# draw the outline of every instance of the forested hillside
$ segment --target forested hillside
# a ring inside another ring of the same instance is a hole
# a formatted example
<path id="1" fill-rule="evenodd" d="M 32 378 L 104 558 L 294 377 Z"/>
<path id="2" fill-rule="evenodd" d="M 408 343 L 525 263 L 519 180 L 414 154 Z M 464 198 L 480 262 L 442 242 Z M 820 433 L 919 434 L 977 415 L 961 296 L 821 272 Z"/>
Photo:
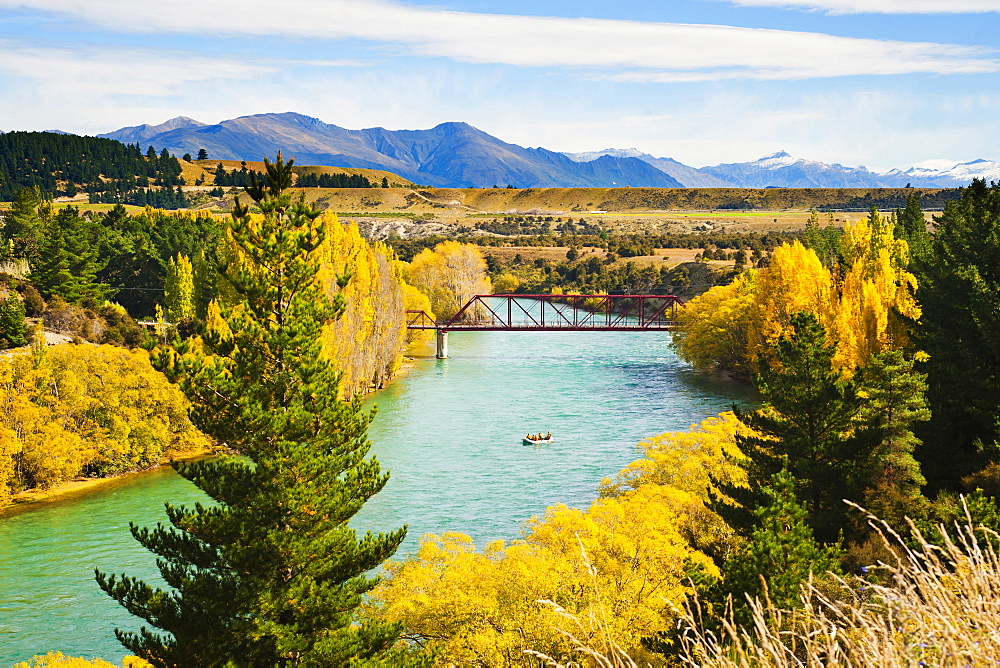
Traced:
<path id="1" fill-rule="evenodd" d="M 11 201 L 19 188 L 34 187 L 52 196 L 73 196 L 80 192 L 89 193 L 91 201 L 135 203 L 141 192 L 148 200 L 152 186 L 154 199 L 161 189 L 170 189 L 182 184 L 180 163 L 164 149 L 159 154 L 150 146 L 144 154 L 139 145 L 127 145 L 109 139 L 43 132 L 8 132 L 0 135 L 0 201 Z M 177 203 L 150 201 L 153 205 Z"/>

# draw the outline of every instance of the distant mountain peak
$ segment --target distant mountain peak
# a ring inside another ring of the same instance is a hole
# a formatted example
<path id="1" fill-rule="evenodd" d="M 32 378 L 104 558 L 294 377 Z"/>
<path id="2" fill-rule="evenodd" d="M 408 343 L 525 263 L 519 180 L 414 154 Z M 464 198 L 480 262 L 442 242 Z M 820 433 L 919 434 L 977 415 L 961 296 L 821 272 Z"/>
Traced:
<path id="1" fill-rule="evenodd" d="M 864 166 L 850 167 L 794 157 L 784 149 L 752 161 L 694 168 L 670 158 L 657 158 L 636 148 L 614 148 L 578 153 L 557 153 L 542 147 L 528 148 L 505 142 L 463 121 L 446 121 L 429 130 L 346 129 L 296 112 L 288 111 L 244 116 L 209 125 L 181 115 L 159 124 L 129 127 L 99 136 L 131 144 L 149 145 L 180 155 L 206 149 L 212 159 L 257 160 L 280 152 L 302 164 L 389 170 L 411 181 L 436 186 L 462 187 L 508 184 L 518 187 L 596 187 L 621 186 L 711 188 L 845 188 L 868 187 L 953 187 L 967 185 L 974 177 L 1000 181 L 1000 163 L 980 158 L 965 163 L 949 160 L 932 160 L 882 174 L 869 171 Z"/>
<path id="2" fill-rule="evenodd" d="M 572 160 L 576 162 L 588 162 L 599 158 L 602 156 L 609 156 L 619 158 L 637 158 L 645 160 L 654 157 L 635 148 L 618 149 L 616 148 L 607 148 L 597 151 L 592 151 L 573 153 L 567 152 L 563 153 Z"/>

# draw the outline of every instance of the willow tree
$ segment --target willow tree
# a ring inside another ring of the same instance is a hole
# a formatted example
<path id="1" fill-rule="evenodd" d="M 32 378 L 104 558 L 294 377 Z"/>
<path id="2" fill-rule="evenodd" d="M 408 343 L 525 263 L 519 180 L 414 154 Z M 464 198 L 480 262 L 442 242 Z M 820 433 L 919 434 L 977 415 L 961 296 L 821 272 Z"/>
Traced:
<path id="1" fill-rule="evenodd" d="M 359 539 L 347 522 L 388 480 L 369 451 L 367 428 L 372 415 L 361 412 L 358 403 L 337 400 L 338 374 L 322 353 L 321 329 L 344 311 L 343 298 L 328 299 L 319 283 L 319 252 L 325 234 L 318 210 L 282 192 L 292 184 L 291 161 L 284 163 L 279 155 L 276 163 L 266 162 L 267 185 L 254 183 L 246 189 L 263 214 L 236 205 L 225 237 L 229 247 L 219 271 L 228 300 L 218 308 L 217 326 L 204 332 L 202 342 L 162 352 L 157 362 L 193 402 L 192 419 L 199 428 L 241 455 L 176 466 L 180 474 L 205 491 L 215 503 L 185 507 L 166 504 L 170 527 L 131 528 L 136 540 L 158 556 L 159 570 L 170 589 L 159 589 L 131 577 L 97 573 L 98 584 L 127 609 L 161 631 L 115 632 L 125 647 L 157 666 L 270 665 L 343 665 L 380 660 L 396 641 L 398 625 L 378 621 L 356 624 L 353 611 L 378 580 L 366 574 L 394 553 L 405 534 L 405 527 L 386 534 L 369 533 Z"/>

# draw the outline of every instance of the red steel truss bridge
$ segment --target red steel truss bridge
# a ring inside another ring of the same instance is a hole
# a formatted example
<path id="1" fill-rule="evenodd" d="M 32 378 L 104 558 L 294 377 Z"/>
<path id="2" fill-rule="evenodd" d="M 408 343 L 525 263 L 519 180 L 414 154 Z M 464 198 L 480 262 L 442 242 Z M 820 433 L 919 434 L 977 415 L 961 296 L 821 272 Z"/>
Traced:
<path id="1" fill-rule="evenodd" d="M 497 294 L 474 296 L 448 321 L 434 321 L 424 310 L 407 311 L 407 329 L 436 330 L 438 334 L 438 357 L 447 357 L 447 332 L 452 331 L 670 331 L 676 327 L 676 310 L 684 305 L 681 299 L 672 295 L 556 295 L 546 294 L 530 295 Z"/>

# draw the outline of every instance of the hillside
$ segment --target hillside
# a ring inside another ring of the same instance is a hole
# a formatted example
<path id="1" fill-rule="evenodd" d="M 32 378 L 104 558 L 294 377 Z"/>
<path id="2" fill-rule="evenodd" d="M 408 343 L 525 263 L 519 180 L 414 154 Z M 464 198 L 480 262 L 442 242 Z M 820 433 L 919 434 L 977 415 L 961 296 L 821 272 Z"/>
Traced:
<path id="1" fill-rule="evenodd" d="M 215 170 L 220 164 L 228 171 L 238 170 L 245 165 L 248 170 L 264 173 L 265 169 L 264 161 L 218 160 L 179 161 L 182 170 L 181 174 L 186 184 L 192 185 L 199 181 L 202 185 L 215 186 Z M 315 174 L 340 174 L 359 175 L 364 177 L 374 184 L 380 184 L 384 177 L 391 187 L 412 187 L 412 183 L 393 173 L 383 170 L 356 168 L 343 168 L 308 165 L 296 165 L 292 168 L 296 175 Z"/>
<path id="2" fill-rule="evenodd" d="M 299 114 L 287 112 L 240 117 L 209 126 L 181 116 L 158 126 L 145 125 L 120 129 L 100 136 L 123 141 L 136 141 L 166 148 L 176 155 L 193 154 L 204 148 L 211 159 L 237 160 L 258 160 L 282 151 L 286 158 L 295 158 L 297 164 L 387 170 L 415 183 L 435 186 L 486 187 L 493 185 L 523 187 L 576 187 L 625 185 L 660 187 L 678 187 L 679 181 L 640 159 L 603 156 L 591 161 L 577 162 L 563 154 L 542 148 L 526 148 L 505 142 L 465 123 L 443 123 L 428 130 L 388 130 L 381 128 L 350 130 Z"/>
<path id="3" fill-rule="evenodd" d="M 908 194 L 920 193 L 925 209 L 941 208 L 945 200 L 959 197 L 959 190 L 887 188 L 858 189 L 742 189 L 738 188 L 674 189 L 646 188 L 448 189 L 321 189 L 305 189 L 308 199 L 338 211 L 357 212 L 432 212 L 446 210 L 468 213 L 487 212 L 558 215 L 599 211 L 623 212 L 630 211 L 680 211 L 743 210 L 766 211 L 826 209 L 867 211 L 872 205 L 885 209 L 904 206 Z"/>
<path id="4" fill-rule="evenodd" d="M 144 155 L 137 145 L 127 145 L 107 139 L 48 132 L 0 132 L 0 201 L 9 201 L 19 188 L 36 186 L 41 190 L 50 194 L 72 196 L 81 191 L 93 194 L 127 196 L 150 186 L 174 186 L 178 184 L 182 169 L 174 157 L 154 151 Z"/>

